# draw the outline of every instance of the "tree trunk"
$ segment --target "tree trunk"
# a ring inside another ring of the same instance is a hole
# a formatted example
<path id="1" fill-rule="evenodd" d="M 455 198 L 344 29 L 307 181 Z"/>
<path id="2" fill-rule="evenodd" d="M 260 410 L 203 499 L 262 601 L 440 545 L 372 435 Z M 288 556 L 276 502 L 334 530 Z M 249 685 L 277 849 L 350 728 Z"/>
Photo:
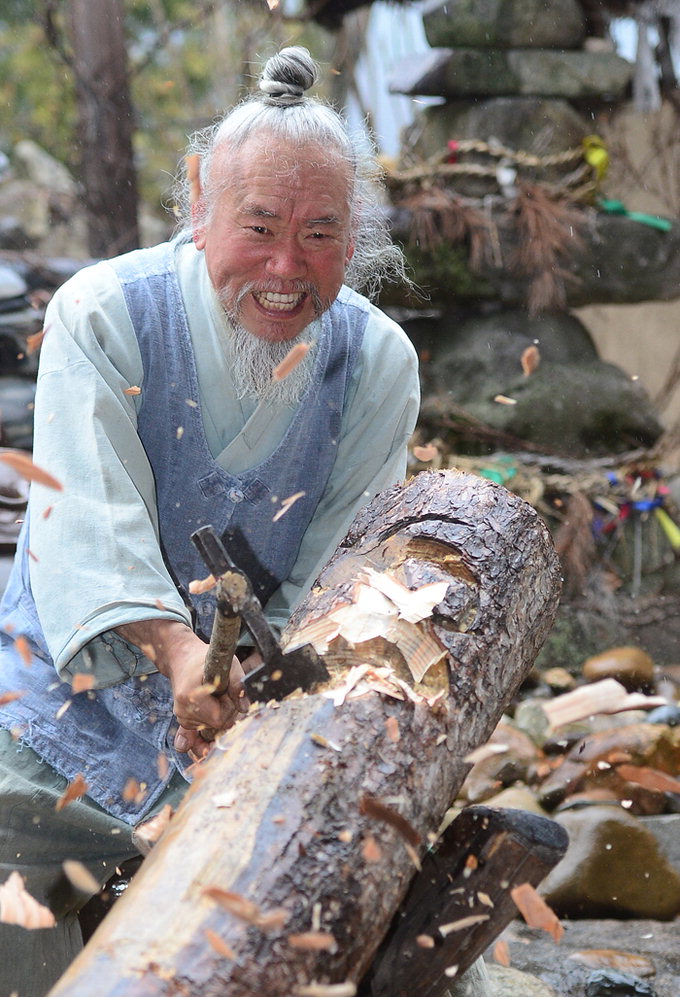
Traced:
<path id="1" fill-rule="evenodd" d="M 138 199 L 132 140 L 133 118 L 128 81 L 122 0 L 71 0 L 70 31 L 74 56 L 79 142 L 81 150 L 81 179 L 84 187 L 88 234 L 88 248 L 93 257 L 108 257 L 139 247 L 137 215 Z"/>
<path id="2" fill-rule="evenodd" d="M 424 473 L 379 495 L 356 519 L 347 537 L 290 623 L 286 637 L 313 638 L 332 674 L 330 682 L 313 693 L 254 708 L 243 721 L 220 739 L 159 843 L 81 955 L 51 993 L 53 997 L 190 994 L 194 997 L 315 994 L 304 987 L 342 983 L 347 986 L 328 993 L 343 997 L 366 972 L 425 851 L 467 771 L 464 755 L 487 739 L 533 660 L 551 625 L 559 596 L 559 565 L 546 528 L 531 506 L 500 486 L 468 474 L 451 471 Z M 382 635 L 360 643 L 329 635 L 329 615 L 345 605 L 343 627 L 372 624 L 381 608 L 378 587 L 394 578 L 412 590 L 444 580 L 447 593 L 422 622 L 388 619 Z M 348 671 L 353 665 L 366 666 L 364 678 L 349 692 Z M 419 680 L 435 646 L 446 655 Z M 367 614 L 362 608 L 367 593 L 372 600 Z"/>

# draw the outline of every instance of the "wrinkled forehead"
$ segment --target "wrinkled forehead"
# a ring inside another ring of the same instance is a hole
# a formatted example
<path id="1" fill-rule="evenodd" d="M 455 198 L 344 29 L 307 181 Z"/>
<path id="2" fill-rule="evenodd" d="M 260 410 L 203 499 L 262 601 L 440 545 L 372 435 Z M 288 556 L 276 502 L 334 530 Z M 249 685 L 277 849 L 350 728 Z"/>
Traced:
<path id="1" fill-rule="evenodd" d="M 339 149 L 322 145 L 315 142 L 294 142 L 264 133 L 257 133 L 235 151 L 227 145 L 215 149 L 211 167 L 210 186 L 217 191 L 236 185 L 242 189 L 250 183 L 259 183 L 268 179 L 293 185 L 306 184 L 311 176 L 336 196 L 345 191 L 349 199 L 353 178 L 353 167 Z"/>

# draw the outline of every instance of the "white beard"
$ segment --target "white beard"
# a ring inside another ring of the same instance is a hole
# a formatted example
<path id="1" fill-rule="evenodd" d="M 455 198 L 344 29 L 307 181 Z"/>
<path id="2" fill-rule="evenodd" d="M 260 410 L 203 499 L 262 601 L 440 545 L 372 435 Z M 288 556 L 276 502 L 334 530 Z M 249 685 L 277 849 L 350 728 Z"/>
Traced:
<path id="1" fill-rule="evenodd" d="M 318 333 L 318 324 L 314 322 L 293 340 L 272 342 L 255 337 L 239 324 L 233 325 L 227 331 L 227 343 L 232 378 L 239 398 L 254 396 L 261 400 L 293 406 L 298 404 L 310 386 L 314 365 L 315 346 Z M 311 343 L 312 347 L 309 352 L 302 360 L 284 379 L 272 381 L 272 373 L 294 346 L 300 342 Z"/>

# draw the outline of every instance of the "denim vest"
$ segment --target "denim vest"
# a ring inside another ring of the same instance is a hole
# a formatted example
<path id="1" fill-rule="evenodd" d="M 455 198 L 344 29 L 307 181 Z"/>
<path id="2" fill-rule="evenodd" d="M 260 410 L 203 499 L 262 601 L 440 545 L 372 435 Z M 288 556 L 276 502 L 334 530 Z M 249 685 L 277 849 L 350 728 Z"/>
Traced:
<path id="1" fill-rule="evenodd" d="M 345 398 L 369 314 L 367 301 L 345 287 L 322 320 L 311 383 L 278 447 L 261 465 L 234 476 L 217 465 L 207 446 L 202 423 L 196 366 L 186 315 L 174 266 L 172 245 L 137 251 L 113 261 L 140 347 L 144 370 L 142 402 L 138 415 L 138 431 L 155 475 L 162 550 L 165 563 L 192 612 L 199 633 L 209 635 L 214 608 L 213 595 L 189 596 L 188 581 L 208 573 L 190 541 L 190 533 L 209 522 L 221 533 L 234 560 L 247 572 L 264 604 L 289 573 L 334 466 Z M 165 754 L 182 770 L 188 761 L 171 747 L 175 726 L 169 682 L 158 673 L 133 677 L 107 689 L 73 694 L 70 686 L 57 678 L 41 627 L 30 587 L 27 537 L 29 512 L 19 538 L 16 558 L 0 609 L 0 691 L 24 690 L 24 695 L 0 708 L 0 726 L 19 729 L 21 738 L 68 780 L 81 772 L 88 785 L 88 795 L 114 815 L 134 825 L 149 811 L 172 775 L 159 775 L 158 755 Z M 18 634 L 27 638 L 34 655 L 31 667 L 25 665 L 13 641 Z M 143 799 L 122 799 L 123 788 L 131 777 L 142 787 Z M 280 519 L 272 521 L 281 501 L 298 492 L 304 493 Z"/>

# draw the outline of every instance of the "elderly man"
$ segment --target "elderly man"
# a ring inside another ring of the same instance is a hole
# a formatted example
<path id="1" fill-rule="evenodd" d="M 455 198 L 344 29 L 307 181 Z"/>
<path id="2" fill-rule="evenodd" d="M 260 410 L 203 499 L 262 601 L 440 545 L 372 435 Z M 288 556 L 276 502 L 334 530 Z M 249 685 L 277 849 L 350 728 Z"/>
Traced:
<path id="1" fill-rule="evenodd" d="M 285 49 L 265 66 L 259 94 L 242 103 L 193 145 L 201 170 L 183 199 L 191 220 L 177 240 L 84 269 L 60 289 L 49 306 L 36 399 L 34 460 L 62 483 L 62 492 L 34 483 L 13 573 L 3 601 L 0 692 L 22 691 L 0 711 L 0 880 L 18 869 L 32 895 L 55 911 L 57 927 L 34 931 L 0 925 L 3 952 L 15 951 L 15 959 L 0 959 L 0 997 L 41 997 L 82 945 L 76 911 L 83 898 L 62 874 L 63 859 L 78 859 L 103 883 L 120 862 L 136 853 L 131 828 L 183 794 L 187 764 L 207 750 L 201 729 L 227 729 L 247 706 L 241 688 L 242 667 L 235 658 L 229 691 L 219 696 L 202 686 L 202 673 L 214 600 L 190 593 L 190 582 L 205 573 L 189 537 L 202 524 L 213 523 L 251 579 L 272 624 L 280 628 L 362 504 L 405 474 L 406 445 L 418 411 L 417 363 L 413 349 L 400 329 L 345 282 L 373 284 L 402 272 L 402 260 L 379 223 L 373 164 L 350 139 L 343 121 L 332 109 L 303 95 L 317 75 L 306 49 Z M 298 342 L 303 358 L 286 378 L 271 378 L 277 366 Z M 81 785 L 80 798 L 55 810 L 69 782 Z M 285 498 L 300 497 L 277 517 Z M 244 669 L 254 661 L 246 649 Z"/>

